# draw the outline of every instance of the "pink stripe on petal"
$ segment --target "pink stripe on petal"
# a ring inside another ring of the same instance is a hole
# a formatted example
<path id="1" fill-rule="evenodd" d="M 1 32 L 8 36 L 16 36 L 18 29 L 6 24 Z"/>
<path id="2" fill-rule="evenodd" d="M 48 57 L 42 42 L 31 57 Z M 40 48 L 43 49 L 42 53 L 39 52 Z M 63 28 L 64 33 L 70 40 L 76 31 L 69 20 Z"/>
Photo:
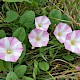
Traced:
<path id="1" fill-rule="evenodd" d="M 4 44 L 6 48 L 9 48 L 10 46 L 9 38 L 7 37 L 5 37 L 4 40 Z"/>
<path id="2" fill-rule="evenodd" d="M 48 26 L 50 25 L 46 24 L 42 26 L 43 30 L 46 31 L 48 30 Z"/>
<path id="3" fill-rule="evenodd" d="M 58 28 L 60 31 L 63 27 L 64 23 L 60 22 L 56 27 L 58 27 Z"/>
<path id="4" fill-rule="evenodd" d="M 68 44 L 64 43 L 65 47 L 65 49 L 69 50 L 70 52 L 71 50 L 71 46 Z"/>
<path id="5" fill-rule="evenodd" d="M 48 42 L 46 42 L 42 41 L 41 43 L 43 46 L 47 46 Z"/>
<path id="6" fill-rule="evenodd" d="M 31 46 L 35 47 L 37 46 L 37 43 L 35 39 L 32 39 L 28 41 L 33 45 Z"/>
<path id="7" fill-rule="evenodd" d="M 0 38 L 0 46 L 1 48 L 5 48 L 4 41 L 3 37 L 1 40 Z"/>
<path id="8" fill-rule="evenodd" d="M 42 24 L 46 24 L 50 25 L 51 23 L 49 19 L 47 18 L 49 17 L 43 16 L 42 20 Z"/>
<path id="9" fill-rule="evenodd" d="M 44 37 L 41 41 L 41 43 L 43 46 L 47 46 L 47 45 L 49 41 L 49 39 L 45 38 Z"/>
<path id="10" fill-rule="evenodd" d="M 59 42 L 62 43 L 64 43 L 64 41 L 60 38 L 59 37 Z"/>
<path id="11" fill-rule="evenodd" d="M 76 36 L 75 35 L 76 40 L 78 38 L 80 38 L 80 30 L 76 30 L 75 34 Z"/>
<path id="12" fill-rule="evenodd" d="M 41 23 L 41 21 L 43 17 L 44 16 L 40 16 L 35 18 L 35 23 Z"/>
<path id="13" fill-rule="evenodd" d="M 49 39 L 49 34 L 43 34 L 42 38 L 46 38 Z"/>
<path id="14" fill-rule="evenodd" d="M 80 48 L 76 48 L 76 51 L 74 51 L 78 54 L 80 54 Z"/>
<path id="15" fill-rule="evenodd" d="M 18 48 L 22 48 L 22 44 L 21 43 L 17 38 L 13 38 L 12 42 L 11 43 L 11 48 L 14 49 Z"/>
<path id="16" fill-rule="evenodd" d="M 0 59 L 4 60 L 5 56 L 5 54 L 4 53 L 0 53 Z"/>
<path id="17" fill-rule="evenodd" d="M 35 39 L 37 34 L 35 35 L 34 35 L 33 31 L 31 35 L 30 33 L 28 36 L 28 38 L 33 39 L 31 38 Z M 33 34 L 33 35 L 32 36 L 32 34 Z"/>
<path id="18" fill-rule="evenodd" d="M 56 37 L 58 33 L 58 29 L 57 26 L 53 33 Z"/>
<path id="19" fill-rule="evenodd" d="M 10 46 L 12 41 L 13 41 L 14 37 L 8 37 L 8 39 L 10 43 Z"/>
<path id="20" fill-rule="evenodd" d="M 42 30 L 40 30 L 36 28 L 34 29 L 33 30 L 37 33 L 35 34 L 39 34 Z"/>
<path id="21" fill-rule="evenodd" d="M 65 32 L 68 33 L 72 32 L 72 30 L 69 26 L 66 30 L 65 28 Z"/>
<path id="22" fill-rule="evenodd" d="M 72 33 L 70 33 L 66 35 L 66 40 L 70 40 L 71 39 L 71 35 L 70 34 Z"/>
<path id="23" fill-rule="evenodd" d="M 13 62 L 17 62 L 17 61 L 19 57 L 13 55 L 10 57 L 10 61 Z"/>
<path id="24" fill-rule="evenodd" d="M 76 34 L 74 30 L 71 34 L 71 39 L 75 39 Z"/>

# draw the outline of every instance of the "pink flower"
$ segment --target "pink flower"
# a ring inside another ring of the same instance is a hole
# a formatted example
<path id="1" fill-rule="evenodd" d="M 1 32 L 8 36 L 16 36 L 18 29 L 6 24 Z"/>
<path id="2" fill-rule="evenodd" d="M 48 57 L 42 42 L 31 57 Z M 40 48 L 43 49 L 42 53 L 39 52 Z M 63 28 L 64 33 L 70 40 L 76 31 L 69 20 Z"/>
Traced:
<path id="1" fill-rule="evenodd" d="M 70 51 L 75 53 L 80 54 L 80 30 L 74 30 L 74 31 L 68 34 L 67 33 L 65 44 L 64 42 L 65 48 L 66 49 Z"/>
<path id="2" fill-rule="evenodd" d="M 49 17 L 43 16 L 38 16 L 40 17 L 36 17 L 35 20 L 35 24 L 36 28 L 44 31 L 47 31 L 49 26 L 51 23 L 49 19 L 47 18 Z"/>
<path id="3" fill-rule="evenodd" d="M 78 69 L 80 72 L 80 66 L 77 66 L 75 67 L 77 71 Z"/>
<path id="4" fill-rule="evenodd" d="M 23 50 L 22 44 L 17 38 L 11 37 L 7 37 L 0 39 L 0 59 L 5 60 L 3 61 L 16 62 L 17 61 L 21 54 Z"/>
<path id="5" fill-rule="evenodd" d="M 61 22 L 61 23 L 58 24 L 55 29 L 54 32 L 55 37 L 59 40 L 60 43 L 64 43 L 66 39 L 66 35 L 71 32 L 72 32 L 72 31 L 71 27 L 66 24 Z"/>
<path id="6" fill-rule="evenodd" d="M 32 47 L 38 47 L 47 46 L 49 39 L 49 33 L 47 31 L 43 31 L 39 29 L 35 28 L 35 30 L 34 28 L 28 36 L 30 44 L 31 42 Z"/>

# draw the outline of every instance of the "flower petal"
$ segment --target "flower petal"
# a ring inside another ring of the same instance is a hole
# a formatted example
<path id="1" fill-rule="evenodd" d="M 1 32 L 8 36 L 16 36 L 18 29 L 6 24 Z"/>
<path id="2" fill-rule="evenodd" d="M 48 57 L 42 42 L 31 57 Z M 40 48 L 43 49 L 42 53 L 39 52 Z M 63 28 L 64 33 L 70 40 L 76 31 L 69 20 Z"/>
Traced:
<path id="1" fill-rule="evenodd" d="M 28 36 L 29 40 L 29 41 L 33 47 L 39 47 L 46 46 L 48 44 L 49 38 L 49 33 L 47 31 L 43 31 L 35 28 L 35 29 L 32 30 Z M 31 32 L 34 31 L 35 31 L 37 35 L 36 34 L 35 39 L 33 36 L 35 35 Z M 41 40 L 36 40 L 37 37 L 41 38 L 39 39 Z M 31 36 L 33 37 L 30 37 Z"/>
<path id="2" fill-rule="evenodd" d="M 57 39 L 58 39 L 60 43 L 64 43 L 66 39 L 66 35 L 72 32 L 71 26 L 70 28 L 67 24 L 61 22 L 61 23 L 58 24 L 55 29 L 53 34 L 54 34 Z M 60 33 L 60 35 L 57 34 Z"/>
<path id="3" fill-rule="evenodd" d="M 47 31 L 49 26 L 51 23 L 48 17 L 44 16 L 38 16 L 40 17 L 36 17 L 35 20 L 35 24 L 36 28 L 44 31 Z M 39 27 L 39 25 L 40 25 L 40 26 Z"/>

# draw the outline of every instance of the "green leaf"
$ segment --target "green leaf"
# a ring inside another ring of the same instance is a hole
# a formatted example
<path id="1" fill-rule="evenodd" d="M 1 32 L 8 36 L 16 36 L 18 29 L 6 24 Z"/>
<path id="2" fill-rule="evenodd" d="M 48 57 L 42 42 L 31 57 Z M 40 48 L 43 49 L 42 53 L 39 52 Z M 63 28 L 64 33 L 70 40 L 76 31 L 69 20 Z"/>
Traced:
<path id="1" fill-rule="evenodd" d="M 24 43 L 23 46 L 24 49 L 18 61 L 20 62 L 18 63 L 21 63 L 26 53 L 26 45 Z"/>
<path id="2" fill-rule="evenodd" d="M 32 0 L 23 0 L 26 1 L 26 2 L 31 4 L 32 2 Z"/>
<path id="3" fill-rule="evenodd" d="M 7 80 L 19 80 L 17 76 L 14 72 L 13 73 L 12 71 L 8 73 L 6 79 Z"/>
<path id="4" fill-rule="evenodd" d="M 36 80 L 37 70 L 37 68 L 34 68 L 33 71 L 33 78 Z"/>
<path id="5" fill-rule="evenodd" d="M 35 13 L 32 11 L 28 11 L 24 13 L 20 18 L 19 23 L 22 23 L 20 24 L 27 26 L 25 27 L 29 28 L 33 25 L 35 17 Z"/>
<path id="6" fill-rule="evenodd" d="M 9 2 L 23 2 L 25 0 L 4 0 L 2 1 Z"/>
<path id="7" fill-rule="evenodd" d="M 36 77 L 38 69 L 38 63 L 35 59 L 34 61 L 34 65 L 33 74 L 33 78 L 36 80 Z"/>
<path id="8" fill-rule="evenodd" d="M 70 19 L 67 15 L 63 14 L 62 16 L 62 20 L 65 20 L 70 21 Z"/>
<path id="9" fill-rule="evenodd" d="M 46 61 L 48 60 L 45 58 L 45 54 L 42 52 L 39 53 L 42 58 Z"/>
<path id="10" fill-rule="evenodd" d="M 5 34 L 4 30 L 0 30 L 0 35 L 1 33 L 0 38 L 6 37 L 6 32 Z"/>
<path id="11" fill-rule="evenodd" d="M 57 24 L 60 22 L 62 14 L 60 10 L 57 10 L 56 9 L 52 10 L 49 14 L 49 17 L 51 21 L 52 25 Z"/>
<path id="12" fill-rule="evenodd" d="M 73 61 L 74 59 L 74 57 L 70 55 L 64 55 L 62 56 L 65 60 L 69 61 Z"/>
<path id="13" fill-rule="evenodd" d="M 21 65 L 17 67 L 14 69 L 14 71 L 19 78 L 22 78 L 24 75 L 26 71 L 27 67 L 26 65 Z"/>
<path id="14" fill-rule="evenodd" d="M 4 0 L 2 1 L 9 2 L 21 2 L 25 1 L 30 2 L 29 0 Z"/>
<path id="15" fill-rule="evenodd" d="M 44 71 L 47 71 L 49 68 L 49 64 L 47 62 L 41 61 L 43 62 L 39 62 L 39 68 Z"/>
<path id="16" fill-rule="evenodd" d="M 10 71 L 12 69 L 11 66 L 11 62 L 4 62 L 4 65 L 5 69 Z"/>
<path id="17" fill-rule="evenodd" d="M 56 53 L 54 53 L 54 49 L 52 47 L 50 50 L 49 48 L 49 53 L 51 58 L 54 59 L 56 57 Z"/>
<path id="18" fill-rule="evenodd" d="M 25 29 L 22 27 L 18 28 L 13 34 L 13 38 L 14 37 L 18 38 L 22 43 L 24 41 L 26 34 Z"/>
<path id="19" fill-rule="evenodd" d="M 29 77 L 23 76 L 22 80 L 35 80 Z"/>
<path id="20" fill-rule="evenodd" d="M 17 19 L 19 15 L 18 14 L 18 13 L 12 10 L 10 10 L 6 12 L 6 18 L 3 20 L 6 22 L 11 22 Z"/>
<path id="21" fill-rule="evenodd" d="M 45 5 L 47 1 L 48 0 L 35 0 L 38 4 L 43 5 Z"/>
<path id="22" fill-rule="evenodd" d="M 32 7 L 38 7 L 38 3 L 34 1 L 32 1 Z"/>
<path id="23" fill-rule="evenodd" d="M 0 71 L 5 71 L 5 69 L 4 64 L 2 60 L 0 60 Z"/>

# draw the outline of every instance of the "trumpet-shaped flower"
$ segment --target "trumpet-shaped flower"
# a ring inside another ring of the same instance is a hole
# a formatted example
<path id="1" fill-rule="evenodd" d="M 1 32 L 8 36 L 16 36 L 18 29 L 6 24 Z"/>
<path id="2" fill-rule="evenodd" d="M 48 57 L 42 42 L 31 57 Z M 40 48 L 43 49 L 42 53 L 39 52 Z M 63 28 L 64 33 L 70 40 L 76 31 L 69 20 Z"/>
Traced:
<path id="1" fill-rule="evenodd" d="M 54 34 L 57 39 L 58 39 L 60 43 L 64 43 L 66 39 L 66 35 L 71 32 L 72 32 L 72 31 L 71 27 L 66 24 L 61 22 L 61 23 L 58 24 L 55 29 L 53 34 Z"/>
<path id="2" fill-rule="evenodd" d="M 29 40 L 30 44 L 31 42 L 32 47 L 38 47 L 47 46 L 49 39 L 49 33 L 47 31 L 43 31 L 39 29 L 36 28 L 32 30 L 28 36 Z"/>
<path id="3" fill-rule="evenodd" d="M 78 69 L 80 72 L 80 66 L 77 66 L 75 67 L 77 71 Z"/>
<path id="4" fill-rule="evenodd" d="M 21 54 L 23 50 L 22 44 L 17 38 L 11 37 L 7 37 L 0 39 L 0 59 L 5 60 L 3 61 L 16 62 L 17 61 Z"/>
<path id="5" fill-rule="evenodd" d="M 35 20 L 35 24 L 36 28 L 44 31 L 47 31 L 49 26 L 51 23 L 48 17 L 44 16 L 38 16 L 40 17 L 36 17 Z"/>
<path id="6" fill-rule="evenodd" d="M 70 51 L 75 53 L 80 54 L 80 30 L 74 30 L 74 31 L 68 34 L 67 33 L 65 44 L 64 42 L 65 48 L 66 49 Z"/>

